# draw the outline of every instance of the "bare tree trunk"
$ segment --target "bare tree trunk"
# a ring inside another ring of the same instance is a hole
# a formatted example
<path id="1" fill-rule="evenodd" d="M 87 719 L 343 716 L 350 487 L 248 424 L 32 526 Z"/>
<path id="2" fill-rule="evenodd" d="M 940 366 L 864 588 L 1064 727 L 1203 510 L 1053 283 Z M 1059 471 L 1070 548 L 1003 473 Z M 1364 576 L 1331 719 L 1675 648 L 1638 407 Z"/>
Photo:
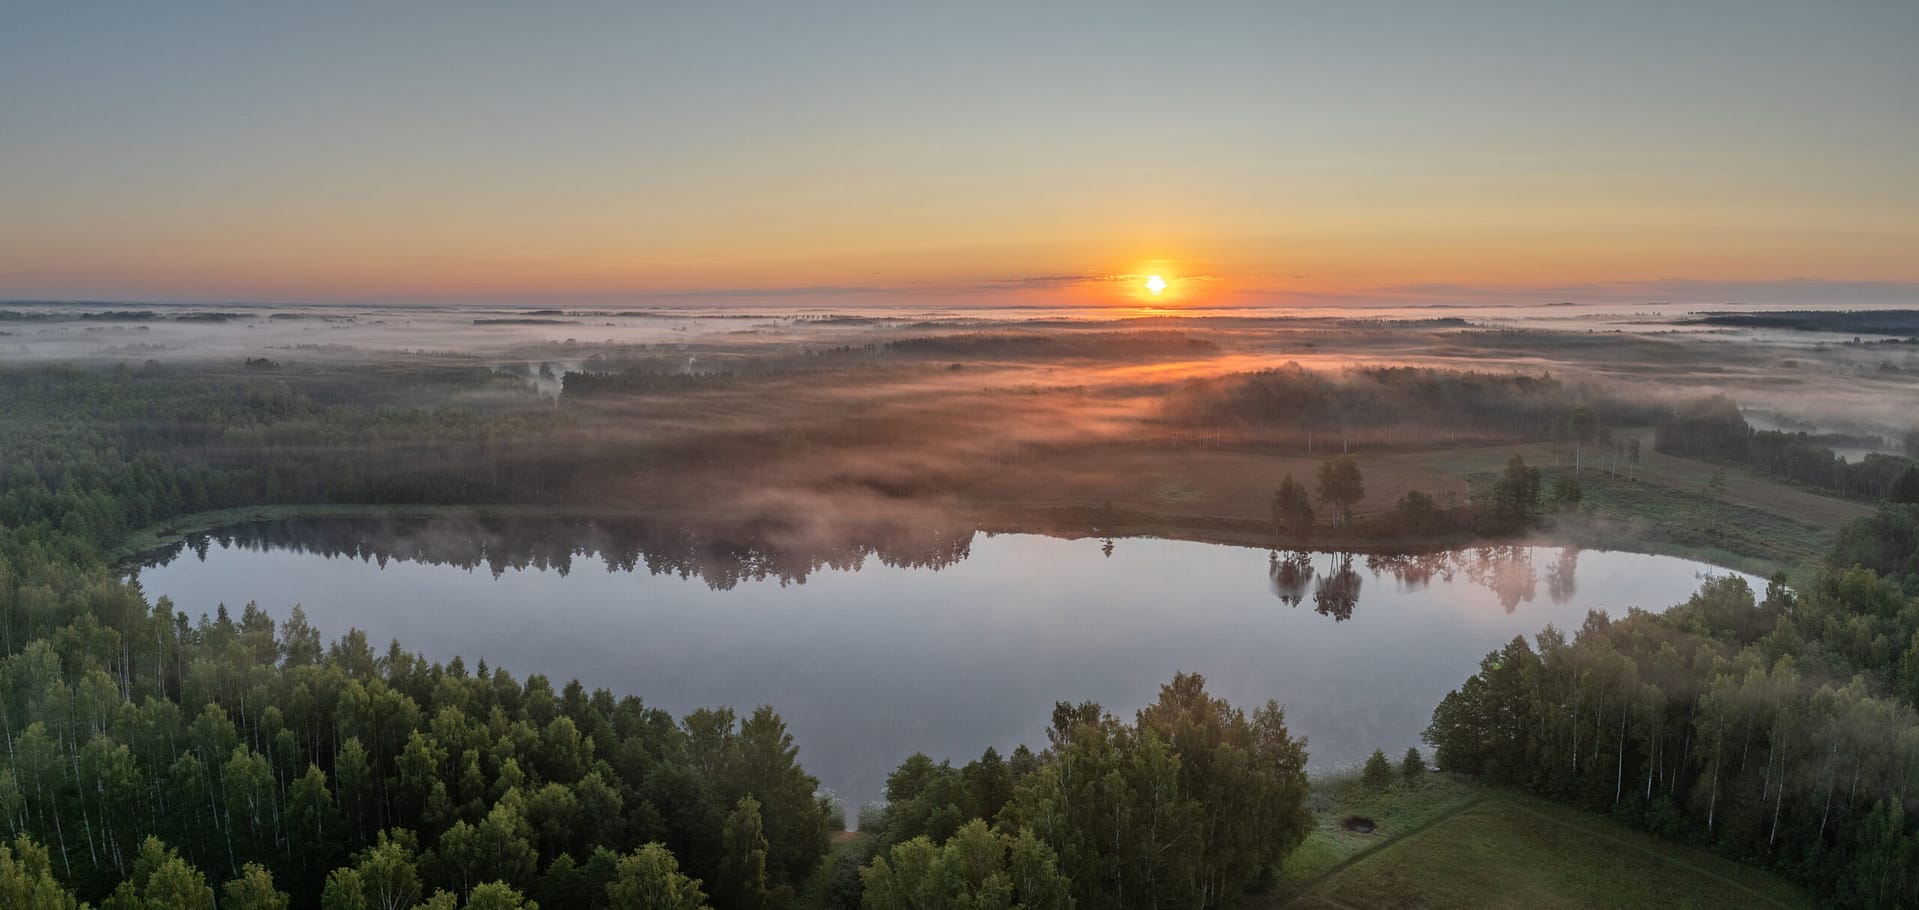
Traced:
<path id="1" fill-rule="evenodd" d="M 1622 710 L 1617 750 L 1616 785 L 1614 805 L 1617 804 L 1623 792 L 1623 749 L 1625 740 L 1627 712 Z"/>

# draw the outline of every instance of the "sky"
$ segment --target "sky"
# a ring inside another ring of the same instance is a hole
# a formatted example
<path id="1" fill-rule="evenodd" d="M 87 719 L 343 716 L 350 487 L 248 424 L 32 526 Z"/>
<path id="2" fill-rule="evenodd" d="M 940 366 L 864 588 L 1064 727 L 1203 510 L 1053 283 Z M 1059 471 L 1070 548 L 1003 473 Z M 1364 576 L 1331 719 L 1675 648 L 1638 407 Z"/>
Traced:
<path id="1" fill-rule="evenodd" d="M 1165 276 L 1165 304 L 1337 304 L 1349 300 L 1762 299 L 1919 304 L 1919 2 L 1805 2 L 1081 3 L 76 3 L 0 1 L 0 299 L 631 303 L 694 301 L 1108 303 L 1149 298 L 1146 276 Z"/>

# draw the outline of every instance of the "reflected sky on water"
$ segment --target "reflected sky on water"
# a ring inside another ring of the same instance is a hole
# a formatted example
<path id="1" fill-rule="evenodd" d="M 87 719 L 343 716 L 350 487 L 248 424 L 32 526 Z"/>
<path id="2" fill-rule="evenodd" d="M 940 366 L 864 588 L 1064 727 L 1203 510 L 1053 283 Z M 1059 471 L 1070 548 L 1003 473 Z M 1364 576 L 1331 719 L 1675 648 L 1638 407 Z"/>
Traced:
<path id="1" fill-rule="evenodd" d="M 1589 610 L 1664 609 L 1696 591 L 1701 575 L 1727 572 L 1680 558 L 1540 547 L 1497 547 L 1403 556 L 1300 553 L 1157 539 L 1097 540 L 923 529 L 883 544 L 792 542 L 751 529 L 707 533 L 670 525 L 621 526 L 580 522 L 359 522 L 314 520 L 243 526 L 154 556 L 139 575 L 150 597 L 168 596 L 190 616 L 256 601 L 278 620 L 298 602 L 330 641 L 349 627 L 365 628 L 378 651 L 393 637 L 431 660 L 482 658 L 523 678 L 533 672 L 635 695 L 678 715 L 702 705 L 775 705 L 795 733 L 805 766 L 852 806 L 879 798 L 885 774 L 916 749 L 960 764 L 989 746 L 1040 745 L 1053 702 L 1092 699 L 1121 714 L 1147 704 L 1176 671 L 1200 671 L 1215 692 L 1244 707 L 1277 698 L 1295 732 L 1306 734 L 1315 768 L 1357 762 L 1376 747 L 1395 754 L 1416 743 L 1437 701 L 1473 671 L 1484 653 L 1551 623 L 1571 633 Z"/>

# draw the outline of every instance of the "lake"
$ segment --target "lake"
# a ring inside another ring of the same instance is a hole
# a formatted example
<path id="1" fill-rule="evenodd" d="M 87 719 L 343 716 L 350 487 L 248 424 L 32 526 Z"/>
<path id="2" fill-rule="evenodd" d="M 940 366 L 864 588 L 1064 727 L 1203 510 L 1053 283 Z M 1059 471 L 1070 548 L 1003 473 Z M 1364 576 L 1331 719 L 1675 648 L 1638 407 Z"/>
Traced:
<path id="1" fill-rule="evenodd" d="M 1246 708 L 1276 698 L 1320 769 L 1356 762 L 1378 747 L 1396 755 L 1417 742 L 1437 702 L 1514 634 L 1530 638 L 1549 622 L 1571 633 L 1590 610 L 1663 609 L 1688 597 L 1706 574 L 1737 574 L 1683 559 L 1616 552 L 1502 545 L 1404 557 L 1303 553 L 1158 539 L 1078 539 L 933 528 L 820 541 L 758 527 L 538 520 L 311 520 L 241 525 L 151 556 L 137 573 L 149 597 L 167 596 L 191 616 L 254 601 L 279 620 L 299 603 L 330 641 L 351 626 L 365 629 L 379 652 L 391 638 L 433 660 L 482 658 L 523 678 L 533 672 L 636 696 L 678 715 L 700 706 L 773 704 L 793 729 L 803 764 L 852 809 L 881 797 L 885 775 L 914 750 L 963 764 L 987 747 L 1042 746 L 1053 702 L 1094 700 L 1123 717 L 1152 700 L 1177 670 L 1205 674 L 1211 690 Z"/>

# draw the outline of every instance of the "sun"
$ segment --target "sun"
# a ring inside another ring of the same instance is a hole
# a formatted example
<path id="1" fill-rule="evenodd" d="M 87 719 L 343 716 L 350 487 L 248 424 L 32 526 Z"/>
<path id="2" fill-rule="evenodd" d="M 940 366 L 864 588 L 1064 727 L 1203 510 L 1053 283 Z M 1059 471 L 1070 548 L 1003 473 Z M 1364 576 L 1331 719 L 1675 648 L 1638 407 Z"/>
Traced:
<path id="1" fill-rule="evenodd" d="M 1160 275 L 1152 275 L 1146 280 L 1145 285 L 1153 295 L 1158 295 L 1167 287 L 1167 283 Z"/>

